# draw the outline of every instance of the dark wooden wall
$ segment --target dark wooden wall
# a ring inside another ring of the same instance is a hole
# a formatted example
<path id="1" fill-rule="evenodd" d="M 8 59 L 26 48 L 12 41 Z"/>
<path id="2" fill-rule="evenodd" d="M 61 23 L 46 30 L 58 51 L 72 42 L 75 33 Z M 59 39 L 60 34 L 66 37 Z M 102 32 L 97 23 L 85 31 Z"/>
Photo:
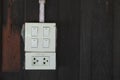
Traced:
<path id="1" fill-rule="evenodd" d="M 24 63 L 24 45 L 22 40 L 20 36 L 21 27 L 24 22 L 38 22 L 38 13 L 39 7 L 38 0 L 13 0 L 14 2 L 12 3 L 11 10 L 11 15 L 10 20 L 12 21 L 12 25 L 11 25 L 7 23 L 8 19 L 7 14 L 8 16 L 8 12 L 7 10 L 9 6 L 7 6 L 9 2 L 7 1 L 9 0 L 4 0 L 4 4 L 1 6 L 5 6 L 2 8 L 3 14 L 2 13 L 3 18 L 2 20 L 3 26 L 1 27 L 1 31 L 3 27 L 6 30 L 1 32 L 3 33 L 2 39 L 6 36 L 3 34 L 7 34 L 5 25 L 11 26 L 10 28 L 11 32 L 9 35 L 11 36 L 16 35 L 15 39 L 18 43 L 17 51 L 17 55 L 11 52 L 15 51 L 14 50 L 10 52 L 9 56 L 17 56 L 16 60 L 17 60 L 18 65 L 16 65 L 16 62 L 12 61 L 6 61 L 7 56 L 3 57 L 2 57 L 1 62 L 5 62 L 7 64 L 7 68 L 4 69 L 4 71 L 2 67 L 0 74 L 0 80 L 120 80 L 120 43 L 119 45 L 120 37 L 120 26 L 119 28 L 120 22 L 120 1 L 118 0 L 47 0 L 46 7 L 46 22 L 56 22 L 57 24 L 57 70 L 53 71 L 26 71 L 23 69 Z M 1 63 L 0 65 L 4 67 L 5 65 Z M 3 53 L 0 55 L 3 56 L 6 53 Z M 10 48 L 16 47 L 12 45 L 14 47 L 8 47 L 8 48 L 12 49 Z M 12 65 L 8 66 L 9 64 L 13 64 L 13 67 Z M 4 45 L 3 42 L 5 41 L 2 41 L 2 45 Z M 7 55 L 9 53 L 7 52 L 6 52 Z"/>
<path id="2" fill-rule="evenodd" d="M 113 37 L 113 2 L 110 0 L 82 0 L 81 3 L 81 26 L 80 34 L 81 32 L 80 40 L 81 42 L 80 47 L 81 45 L 80 52 L 80 80 L 113 80 L 113 49 L 112 51 L 113 45 L 112 47 L 113 39 L 112 41 Z"/>
<path id="3" fill-rule="evenodd" d="M 2 52 L 1 54 L 2 50 L 2 17 L 3 19 L 2 14 L 2 8 L 3 4 L 2 6 L 2 0 L 0 2 L 0 27 L 1 25 L 0 30 L 0 63 L 2 63 Z M 2 64 L 0 64 L 0 69 L 2 66 Z"/>
<path id="4" fill-rule="evenodd" d="M 119 80 L 120 78 L 120 1 L 119 0 L 115 0 L 114 2 L 114 6 L 113 10 L 114 8 L 113 14 L 114 12 L 114 22 L 113 25 L 114 23 L 113 29 L 113 33 L 114 31 L 113 36 L 113 75 L 114 73 L 113 77 L 114 75 L 114 80 Z"/>
<path id="5" fill-rule="evenodd" d="M 4 0 L 3 3 L 4 4 L 3 7 L 4 10 L 3 10 L 5 14 L 4 13 L 3 20 L 4 18 L 3 22 L 2 35 L 2 71 L 19 71 L 20 67 L 20 31 L 19 27 L 20 27 L 17 23 L 17 19 L 19 22 L 20 18 L 19 20 L 20 15 L 22 17 L 20 13 L 18 14 L 19 13 L 15 11 L 20 11 L 19 7 L 16 6 L 15 5 L 16 1 L 12 0 Z M 17 9 L 15 8 L 17 7 Z M 19 18 L 18 16 L 19 14 Z"/>

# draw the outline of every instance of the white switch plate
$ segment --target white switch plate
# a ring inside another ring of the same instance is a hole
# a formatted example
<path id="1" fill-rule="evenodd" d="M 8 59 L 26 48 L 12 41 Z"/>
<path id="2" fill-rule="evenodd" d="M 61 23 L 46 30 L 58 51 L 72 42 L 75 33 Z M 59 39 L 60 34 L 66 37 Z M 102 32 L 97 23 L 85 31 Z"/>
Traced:
<path id="1" fill-rule="evenodd" d="M 25 69 L 28 70 L 55 70 L 56 68 L 56 23 L 25 23 Z"/>
<path id="2" fill-rule="evenodd" d="M 56 23 L 25 23 L 25 51 L 32 51 L 35 52 L 33 51 L 46 52 L 55 52 L 56 46 Z M 31 42 L 31 39 L 33 39 L 36 38 L 38 39 L 37 44 L 38 42 L 37 47 L 31 47 L 33 46 Z M 49 41 L 46 41 L 48 42 L 44 44 L 45 40 L 44 42 L 44 39 L 49 39 Z"/>
<path id="3" fill-rule="evenodd" d="M 47 37 L 45 38 L 49 38 L 50 31 L 50 27 L 44 27 L 43 30 L 43 34 L 44 38 Z"/>
<path id="4" fill-rule="evenodd" d="M 44 38 L 43 41 L 43 45 L 41 45 L 45 48 L 49 48 L 49 47 L 50 43 L 49 45 L 50 41 L 49 38 L 44 39 L 46 38 Z"/>
<path id="5" fill-rule="evenodd" d="M 55 70 L 56 68 L 56 54 L 54 53 L 26 53 L 25 56 L 25 69 L 28 70 Z"/>
<path id="6" fill-rule="evenodd" d="M 31 29 L 32 34 L 31 32 L 32 36 L 37 36 L 38 34 L 38 27 L 33 26 Z"/>
<path id="7" fill-rule="evenodd" d="M 38 39 L 36 38 L 32 38 L 31 41 L 31 47 L 33 48 L 37 48 L 38 46 Z"/>

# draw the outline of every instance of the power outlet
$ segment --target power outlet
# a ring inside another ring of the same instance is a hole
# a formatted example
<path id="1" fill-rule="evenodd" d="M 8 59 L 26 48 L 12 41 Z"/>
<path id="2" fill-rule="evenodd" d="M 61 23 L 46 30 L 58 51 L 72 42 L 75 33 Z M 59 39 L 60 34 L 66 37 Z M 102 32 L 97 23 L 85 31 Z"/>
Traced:
<path id="1" fill-rule="evenodd" d="M 28 70 L 55 70 L 56 68 L 56 54 L 54 53 L 26 53 L 25 56 L 25 69 Z"/>
<path id="2" fill-rule="evenodd" d="M 57 32 L 56 27 L 56 23 L 25 23 L 25 69 L 28 70 L 55 70 L 56 68 L 56 30 Z"/>
<path id="3" fill-rule="evenodd" d="M 32 65 L 35 66 L 49 66 L 50 64 L 50 57 L 48 56 L 32 56 Z"/>

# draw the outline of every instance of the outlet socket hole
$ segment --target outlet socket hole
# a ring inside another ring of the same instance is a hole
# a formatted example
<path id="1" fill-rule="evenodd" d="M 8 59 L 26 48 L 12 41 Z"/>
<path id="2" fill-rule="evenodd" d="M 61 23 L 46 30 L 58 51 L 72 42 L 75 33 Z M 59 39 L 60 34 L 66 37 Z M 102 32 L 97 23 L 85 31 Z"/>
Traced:
<path id="1" fill-rule="evenodd" d="M 36 64 L 36 62 L 33 62 L 33 64 Z"/>
<path id="2" fill-rule="evenodd" d="M 44 57 L 43 60 L 46 60 Z"/>
<path id="3" fill-rule="evenodd" d="M 36 61 L 39 62 L 39 60 Z"/>
<path id="4" fill-rule="evenodd" d="M 43 64 L 46 64 L 44 61 Z"/>

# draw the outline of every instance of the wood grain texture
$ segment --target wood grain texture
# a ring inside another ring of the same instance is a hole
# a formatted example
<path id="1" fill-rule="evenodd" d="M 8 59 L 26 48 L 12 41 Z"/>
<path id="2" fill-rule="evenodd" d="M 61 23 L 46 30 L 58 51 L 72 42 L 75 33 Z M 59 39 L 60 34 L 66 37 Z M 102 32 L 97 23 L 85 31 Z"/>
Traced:
<path id="1" fill-rule="evenodd" d="M 2 12 L 2 8 L 3 4 L 2 6 L 2 0 L 0 2 L 0 63 L 2 63 L 2 17 L 3 19 L 2 14 L 3 16 Z M 0 64 L 0 72 L 1 70 L 2 64 Z"/>
<path id="2" fill-rule="evenodd" d="M 81 0 L 81 13 L 80 22 L 81 20 L 80 24 L 81 22 L 80 29 L 80 73 L 79 77 L 80 79 L 78 80 L 92 80 L 91 73 L 92 63 L 91 65 L 92 59 L 91 61 L 92 55 L 92 31 L 93 27 L 92 29 L 93 23 L 93 8 L 94 8 L 93 4 L 94 4 L 93 0 L 92 1 L 90 0 Z"/>
<path id="3" fill-rule="evenodd" d="M 59 9 L 58 18 L 58 32 L 59 30 L 58 35 L 59 33 L 58 38 L 58 54 L 57 52 L 58 56 L 58 68 L 59 66 L 58 71 L 58 80 L 79 80 L 79 67 L 80 63 L 79 65 L 80 49 L 79 51 L 80 44 L 79 46 L 80 42 L 80 33 L 79 35 L 80 29 L 80 1 L 78 0 L 73 0 L 75 1 L 69 0 L 59 0 L 58 3 L 58 11 Z"/>
<path id="4" fill-rule="evenodd" d="M 21 38 L 20 37 L 20 33 L 21 25 L 25 22 L 38 22 L 39 8 L 38 0 L 13 0 L 15 1 L 11 8 L 13 10 L 10 13 L 8 9 L 8 7 L 4 7 L 4 12 L 3 23 L 5 24 L 3 27 L 3 36 L 4 44 L 8 45 L 7 49 L 4 48 L 5 56 L 4 54 L 3 56 L 5 57 L 3 63 L 6 59 L 5 55 L 9 55 L 9 60 L 6 61 L 6 65 L 11 64 L 10 58 L 12 61 L 13 59 L 13 55 L 7 53 L 11 53 L 17 56 L 18 56 L 18 55 L 15 54 L 11 52 L 15 52 L 20 51 L 17 54 L 21 53 L 19 57 L 21 56 L 21 68 L 19 72 L 12 72 L 8 73 L 4 72 L 0 72 L 0 80 L 119 80 L 120 78 L 120 56 L 119 41 L 120 37 L 119 36 L 120 31 L 119 25 L 120 13 L 119 8 L 120 10 L 120 1 L 118 0 L 64 0 L 47 0 L 46 9 L 46 22 L 56 22 L 57 24 L 57 70 L 55 71 L 43 71 L 39 70 L 35 71 L 25 71 L 22 67 L 24 67 L 24 44 Z M 4 6 L 8 6 L 8 0 L 4 0 Z M 17 46 L 17 50 L 12 49 Z M 12 65 L 11 70 L 16 65 Z M 14 42 L 10 39 L 12 39 L 18 42 Z M 9 52 L 6 52 L 5 50 L 9 50 Z M 12 16 L 8 15 L 9 12 Z M 17 71 L 16 68 L 13 70 Z M 14 45 L 11 44 L 16 44 Z"/>
<path id="5" fill-rule="evenodd" d="M 113 40 L 113 70 L 114 72 L 113 77 L 114 75 L 113 79 L 116 80 L 120 80 L 120 1 L 118 0 L 114 0 L 114 27 L 113 28 L 114 32 L 113 37 L 114 35 Z"/>
<path id="6" fill-rule="evenodd" d="M 112 50 L 113 46 L 112 42 L 113 36 L 112 37 L 113 31 L 112 32 L 113 26 L 113 19 L 112 4 L 112 0 L 91 0 L 93 1 L 87 0 L 81 0 L 81 34 L 80 38 L 81 42 L 80 47 L 81 45 L 80 52 L 80 80 L 113 80 L 113 57 Z"/>
<path id="7" fill-rule="evenodd" d="M 113 47 L 113 43 L 112 45 L 113 38 L 112 33 L 113 35 L 113 20 L 112 5 L 112 1 L 110 0 L 98 0 L 100 1 L 93 0 L 95 4 L 94 3 L 93 14 L 93 20 L 92 24 L 93 22 L 92 31 L 92 64 L 91 62 L 92 66 L 92 71 L 91 69 L 92 75 L 91 73 L 92 80 L 113 80 L 113 53 L 112 54 L 113 50 L 112 51 Z"/>
<path id="8" fill-rule="evenodd" d="M 15 23 L 13 19 L 12 21 L 13 17 L 12 16 L 13 10 L 12 5 L 13 7 L 14 1 L 12 0 L 5 0 L 3 3 L 8 5 L 3 7 L 6 7 L 6 10 L 5 10 L 7 14 L 5 15 L 8 17 L 4 17 L 5 22 L 4 23 L 6 24 L 3 24 L 2 35 L 2 71 L 5 72 L 19 71 L 20 69 L 20 33 L 17 28 L 19 26 L 15 25 Z M 15 15 L 14 16 L 15 18 Z"/>

